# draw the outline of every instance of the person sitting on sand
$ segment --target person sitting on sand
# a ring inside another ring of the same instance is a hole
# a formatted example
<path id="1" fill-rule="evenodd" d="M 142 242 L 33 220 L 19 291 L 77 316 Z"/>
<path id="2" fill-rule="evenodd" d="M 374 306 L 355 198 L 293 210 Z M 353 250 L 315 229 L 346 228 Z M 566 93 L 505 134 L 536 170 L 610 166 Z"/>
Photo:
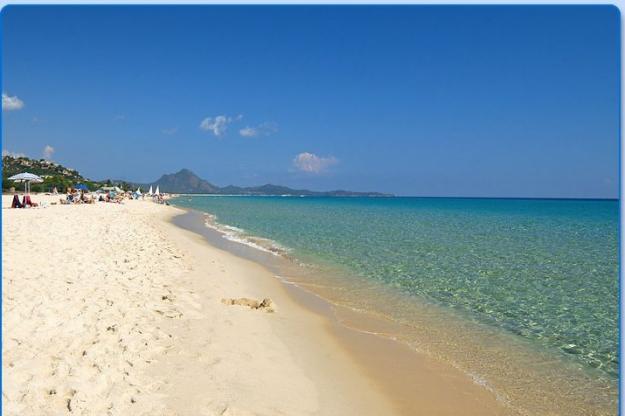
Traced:
<path id="1" fill-rule="evenodd" d="M 71 199 L 70 201 L 75 204 L 82 203 L 78 190 L 74 189 L 73 188 L 71 195 Z"/>
<path id="2" fill-rule="evenodd" d="M 38 203 L 32 202 L 30 195 L 25 195 L 22 202 L 23 208 L 33 207 L 37 207 L 40 205 L 36 204 Z"/>
<path id="3" fill-rule="evenodd" d="M 88 204 L 91 204 L 95 202 L 92 196 L 87 196 L 87 194 L 83 192 L 81 194 L 81 201 Z"/>
<path id="4" fill-rule="evenodd" d="M 20 201 L 19 198 L 18 194 L 16 192 L 13 197 L 11 208 L 24 208 L 24 207 Z"/>

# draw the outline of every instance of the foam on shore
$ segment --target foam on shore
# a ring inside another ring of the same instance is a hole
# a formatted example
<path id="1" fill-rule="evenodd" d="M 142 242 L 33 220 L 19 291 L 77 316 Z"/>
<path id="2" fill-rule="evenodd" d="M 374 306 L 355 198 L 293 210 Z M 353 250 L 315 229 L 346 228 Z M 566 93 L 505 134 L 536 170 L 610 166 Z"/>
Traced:
<path id="1" fill-rule="evenodd" d="M 269 239 L 247 234 L 243 229 L 237 227 L 219 223 L 216 216 L 205 212 L 205 225 L 210 228 L 222 234 L 225 239 L 238 243 L 243 244 L 258 250 L 278 256 L 288 258 L 290 250 Z"/>

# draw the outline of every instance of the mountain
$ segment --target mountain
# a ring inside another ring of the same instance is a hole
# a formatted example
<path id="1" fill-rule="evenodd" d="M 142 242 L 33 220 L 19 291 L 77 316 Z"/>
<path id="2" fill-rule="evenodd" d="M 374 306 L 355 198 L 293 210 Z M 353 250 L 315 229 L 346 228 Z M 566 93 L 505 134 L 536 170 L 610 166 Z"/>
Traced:
<path id="1" fill-rule="evenodd" d="M 218 193 L 220 188 L 199 177 L 189 170 L 187 169 L 183 169 L 178 172 L 173 174 L 164 174 L 155 182 L 151 184 L 147 184 L 147 186 L 160 187 L 160 191 L 170 193 L 205 193 L 209 194 Z"/>
<path id="2" fill-rule="evenodd" d="M 145 190 L 151 186 L 155 188 L 158 186 L 162 192 L 181 194 L 251 195 L 334 196 L 394 196 L 377 192 L 354 192 L 341 190 L 322 192 L 310 191 L 306 189 L 292 189 L 285 186 L 268 184 L 259 186 L 244 187 L 231 185 L 220 187 L 201 178 L 188 169 L 183 169 L 178 172 L 164 175 L 154 182 L 145 184 L 114 180 L 96 181 L 85 178 L 76 170 L 48 160 L 41 159 L 37 160 L 22 156 L 4 155 L 2 159 L 2 189 L 7 190 L 13 187 L 21 186 L 7 179 L 13 175 L 24 172 L 29 172 L 40 176 L 44 179 L 43 183 L 32 184 L 32 191 L 37 192 L 48 192 L 54 188 L 62 192 L 66 189 L 79 183 L 85 184 L 89 189 L 94 190 L 106 185 L 117 185 L 124 189 L 135 189 L 139 186 Z"/>
<path id="3" fill-rule="evenodd" d="M 135 189 L 140 186 L 145 191 L 151 186 L 155 188 L 159 186 L 160 191 L 170 193 L 237 195 L 279 195 L 302 196 L 390 196 L 394 195 L 372 192 L 355 192 L 339 190 L 320 192 L 303 189 L 294 189 L 283 186 L 269 184 L 251 187 L 242 187 L 231 185 L 219 187 L 201 178 L 188 169 L 183 169 L 176 173 L 163 175 L 156 181 L 146 184 L 132 183 L 116 180 L 94 181 L 83 177 L 78 171 L 44 159 L 37 160 L 22 156 L 4 155 L 2 159 L 2 186 L 5 191 L 13 187 L 20 187 L 20 185 L 8 180 L 9 177 L 21 172 L 29 172 L 40 176 L 44 179 L 43 183 L 33 184 L 31 189 L 35 192 L 48 192 L 55 187 L 63 193 L 66 189 L 79 183 L 85 184 L 89 189 L 94 190 L 106 185 L 117 185 L 124 189 Z"/>
<path id="4" fill-rule="evenodd" d="M 342 190 L 338 190 L 321 192 L 302 189 L 294 189 L 283 186 L 268 184 L 252 187 L 242 187 L 231 185 L 220 187 L 213 184 L 201 178 L 188 169 L 183 169 L 176 173 L 162 175 L 160 179 L 154 182 L 146 184 L 135 184 L 146 189 L 151 186 L 155 188 L 157 184 L 162 192 L 173 193 L 190 193 L 233 195 L 276 195 L 307 196 L 375 196 L 380 197 L 394 195 L 375 192 L 355 192 Z"/>

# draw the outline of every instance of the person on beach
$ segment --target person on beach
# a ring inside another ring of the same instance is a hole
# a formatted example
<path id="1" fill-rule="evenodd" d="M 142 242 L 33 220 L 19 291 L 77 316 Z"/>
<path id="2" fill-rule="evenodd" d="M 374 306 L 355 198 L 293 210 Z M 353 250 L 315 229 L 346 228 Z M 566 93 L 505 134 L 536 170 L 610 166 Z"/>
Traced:
<path id="1" fill-rule="evenodd" d="M 37 203 L 33 202 L 32 201 L 30 195 L 24 195 L 22 203 L 22 208 L 36 207 L 40 206 Z"/>
<path id="2" fill-rule="evenodd" d="M 15 193 L 13 197 L 11 208 L 22 208 L 24 207 L 20 201 L 17 193 Z"/>

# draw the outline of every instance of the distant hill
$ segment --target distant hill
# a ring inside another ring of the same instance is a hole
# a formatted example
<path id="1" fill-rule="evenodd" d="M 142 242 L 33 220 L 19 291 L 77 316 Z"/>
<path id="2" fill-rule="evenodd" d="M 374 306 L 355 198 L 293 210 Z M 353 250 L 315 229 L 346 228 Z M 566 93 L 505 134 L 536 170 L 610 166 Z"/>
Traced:
<path id="1" fill-rule="evenodd" d="M 162 192 L 173 193 L 218 193 L 220 188 L 199 177 L 189 170 L 187 169 L 183 169 L 178 172 L 173 174 L 165 174 L 153 184 L 147 184 L 154 186 L 154 188 L 157 184 Z"/>
<path id="2" fill-rule="evenodd" d="M 266 195 L 317 196 L 392 196 L 394 195 L 376 192 L 355 192 L 343 190 L 337 190 L 321 192 L 302 189 L 293 189 L 288 187 L 270 184 L 252 187 L 242 187 L 231 185 L 220 187 L 213 184 L 201 178 L 188 169 L 183 169 L 176 173 L 163 175 L 160 179 L 154 182 L 146 184 L 135 184 L 135 186 L 140 186 L 146 189 L 151 186 L 155 189 L 157 185 L 162 192 L 177 193 L 219 194 L 224 195 Z"/>
<path id="3" fill-rule="evenodd" d="M 2 157 L 3 167 L 3 178 L 12 176 L 20 173 L 27 172 L 43 177 L 52 176 L 59 176 L 71 180 L 85 180 L 75 169 L 65 167 L 54 162 L 42 159 L 36 160 L 25 157 L 15 157 L 6 155 Z"/>
<path id="4" fill-rule="evenodd" d="M 7 178 L 20 173 L 27 172 L 40 176 L 44 179 L 43 183 L 34 183 L 30 185 L 33 192 L 50 192 L 55 186 L 59 192 L 64 192 L 69 187 L 81 182 L 93 190 L 98 188 L 101 184 L 85 178 L 77 171 L 54 162 L 42 159 L 37 160 L 22 156 L 15 157 L 10 155 L 6 155 L 2 157 L 2 186 L 3 190 L 8 190 L 13 187 L 19 190 L 23 188 L 23 184 L 13 182 Z"/>
<path id="5" fill-rule="evenodd" d="M 65 192 L 67 187 L 74 186 L 78 183 L 83 183 L 92 191 L 106 185 L 116 185 L 126 190 L 133 190 L 140 186 L 145 192 L 151 185 L 154 189 L 158 186 L 161 192 L 172 193 L 207 194 L 234 195 L 271 195 L 312 196 L 391 196 L 393 195 L 374 192 L 356 192 L 339 190 L 320 192 L 303 189 L 294 189 L 283 186 L 268 184 L 251 187 L 228 186 L 220 187 L 201 178 L 188 169 L 183 169 L 176 173 L 162 175 L 158 180 L 151 183 L 143 184 L 117 180 L 94 181 L 84 177 L 77 171 L 54 162 L 42 159 L 37 160 L 26 157 L 17 157 L 6 155 L 2 157 L 3 167 L 3 191 L 14 187 L 19 189 L 23 186 L 8 180 L 9 177 L 19 173 L 28 172 L 41 176 L 45 182 L 31 185 L 32 192 L 49 192 L 55 187 L 61 192 Z"/>

